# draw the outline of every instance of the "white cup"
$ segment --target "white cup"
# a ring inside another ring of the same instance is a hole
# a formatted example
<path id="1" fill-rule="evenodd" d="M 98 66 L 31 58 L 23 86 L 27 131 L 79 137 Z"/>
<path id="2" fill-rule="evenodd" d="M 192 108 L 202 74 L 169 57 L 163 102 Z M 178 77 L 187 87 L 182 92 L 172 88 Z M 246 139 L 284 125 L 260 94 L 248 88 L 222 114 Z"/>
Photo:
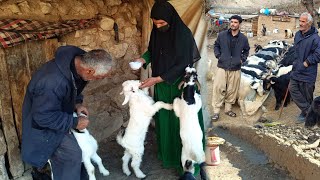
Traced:
<path id="1" fill-rule="evenodd" d="M 129 65 L 130 66 L 132 70 L 138 70 L 142 65 L 142 63 L 137 61 L 135 62 L 130 62 Z"/>

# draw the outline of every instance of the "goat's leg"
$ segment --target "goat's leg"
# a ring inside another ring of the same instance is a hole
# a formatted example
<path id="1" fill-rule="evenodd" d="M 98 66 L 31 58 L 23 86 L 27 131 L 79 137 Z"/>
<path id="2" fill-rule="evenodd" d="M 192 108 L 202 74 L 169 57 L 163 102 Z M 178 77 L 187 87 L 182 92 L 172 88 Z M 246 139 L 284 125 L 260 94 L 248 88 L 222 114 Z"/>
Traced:
<path id="1" fill-rule="evenodd" d="M 276 103 L 275 110 L 279 110 L 279 109 L 281 106 L 282 99 L 281 94 L 283 92 L 275 91 L 274 90 L 276 101 Z"/>
<path id="2" fill-rule="evenodd" d="M 288 107 L 287 106 L 290 102 L 291 97 L 289 91 L 285 100 L 284 107 Z"/>
<path id="3" fill-rule="evenodd" d="M 161 101 L 160 101 L 156 102 L 156 103 L 152 105 L 152 108 L 150 112 L 152 112 L 152 114 L 154 114 L 159 111 L 159 110 L 163 108 L 168 110 L 172 110 L 173 109 L 172 104 L 168 104 Z"/>
<path id="4" fill-rule="evenodd" d="M 201 180 L 207 180 L 207 176 L 205 168 L 206 163 L 205 162 L 201 162 L 203 163 L 200 163 L 199 167 L 200 165 L 200 172 Z"/>
<path id="5" fill-rule="evenodd" d="M 93 161 L 94 162 L 98 165 L 99 171 L 101 173 L 105 176 L 108 176 L 110 174 L 108 170 L 106 169 L 102 163 L 102 161 L 98 154 L 96 152 L 91 158 Z"/>
<path id="6" fill-rule="evenodd" d="M 131 172 L 129 169 L 128 165 L 129 163 L 130 158 L 131 160 L 131 154 L 126 150 L 125 149 L 124 156 L 122 158 L 123 163 L 122 166 L 123 172 L 128 176 L 130 176 Z"/>
<path id="7" fill-rule="evenodd" d="M 91 160 L 90 157 L 86 156 L 85 158 L 83 155 L 83 162 L 89 176 L 89 180 L 96 180 L 95 173 L 95 169 L 92 163 L 91 164 Z"/>
<path id="8" fill-rule="evenodd" d="M 144 178 L 147 176 L 140 170 L 140 166 L 142 159 L 142 154 L 134 153 L 132 157 L 132 160 L 131 165 L 134 171 L 137 178 Z"/>
<path id="9" fill-rule="evenodd" d="M 181 158 L 181 164 L 185 172 L 187 171 L 193 173 L 194 173 L 193 163 L 192 163 L 191 167 L 185 167 L 185 164 L 187 160 L 190 160 L 193 162 L 194 161 L 190 158 L 188 159 L 189 155 L 188 157 L 186 148 L 182 147 Z M 186 169 L 187 168 L 189 169 Z"/>
<path id="10" fill-rule="evenodd" d="M 199 163 L 200 171 L 201 180 L 207 180 L 207 176 L 205 168 L 206 165 L 205 160 L 205 153 L 201 147 L 200 150 L 199 148 L 196 155 L 194 155 L 198 158 L 196 158 L 198 163 Z"/>

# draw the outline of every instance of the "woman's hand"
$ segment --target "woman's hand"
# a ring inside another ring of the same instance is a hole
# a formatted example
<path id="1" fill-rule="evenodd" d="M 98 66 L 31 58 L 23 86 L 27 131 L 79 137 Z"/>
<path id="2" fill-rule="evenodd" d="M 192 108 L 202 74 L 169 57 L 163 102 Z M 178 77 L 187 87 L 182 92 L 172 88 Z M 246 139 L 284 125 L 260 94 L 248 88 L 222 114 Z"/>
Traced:
<path id="1" fill-rule="evenodd" d="M 134 62 L 141 62 L 142 64 L 142 65 L 146 63 L 146 61 L 142 58 L 137 58 L 139 59 L 135 59 Z"/>
<path id="2" fill-rule="evenodd" d="M 137 68 L 139 69 L 133 69 L 131 66 L 131 71 L 133 74 L 137 74 L 137 73 L 146 62 L 143 58 L 139 58 L 132 61 L 133 62 L 140 62 L 141 63 L 141 67 Z"/>
<path id="3" fill-rule="evenodd" d="M 159 76 L 157 77 L 152 77 L 147 79 L 142 82 L 140 88 L 150 87 L 158 83 L 163 82 L 163 79 Z"/>

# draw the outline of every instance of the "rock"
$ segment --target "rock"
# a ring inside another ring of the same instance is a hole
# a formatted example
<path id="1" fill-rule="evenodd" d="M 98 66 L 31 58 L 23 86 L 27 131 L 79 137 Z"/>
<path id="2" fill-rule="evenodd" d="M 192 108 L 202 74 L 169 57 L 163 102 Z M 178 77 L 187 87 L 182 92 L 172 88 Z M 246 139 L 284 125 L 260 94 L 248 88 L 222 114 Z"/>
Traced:
<path id="1" fill-rule="evenodd" d="M 113 99 L 118 107 L 122 107 L 123 106 L 122 104 L 124 100 L 124 96 L 122 95 L 120 95 L 120 93 L 122 90 L 122 86 L 121 84 L 112 89 L 107 92 L 106 95 Z"/>
<path id="2" fill-rule="evenodd" d="M 97 43 L 95 42 L 93 42 L 88 45 L 89 47 L 89 48 L 93 49 L 97 47 Z"/>
<path id="3" fill-rule="evenodd" d="M 133 36 L 137 31 L 137 28 L 135 27 L 126 27 L 124 30 L 125 38 L 129 38 Z"/>
<path id="4" fill-rule="evenodd" d="M 123 16 L 120 16 L 116 18 L 115 21 L 117 23 L 119 30 L 125 27 L 126 25 L 126 21 Z"/>
<path id="5" fill-rule="evenodd" d="M 80 41 L 81 43 L 81 45 L 85 45 L 85 46 L 90 44 L 90 43 L 94 42 L 94 37 L 89 35 L 84 36 L 82 39 L 84 40 Z"/>
<path id="6" fill-rule="evenodd" d="M 98 142 L 108 137 L 113 133 L 120 128 L 123 123 L 123 114 L 121 110 L 111 98 L 104 93 L 102 93 L 99 91 L 94 91 L 96 92 L 100 92 L 98 93 L 100 94 L 95 93 L 91 95 L 87 96 L 86 95 L 84 100 L 86 101 L 83 103 L 87 106 L 90 113 L 89 120 L 90 118 L 90 124 L 88 128 L 92 135 L 95 137 Z M 119 96 L 118 94 L 117 97 Z"/>
<path id="7" fill-rule="evenodd" d="M 5 164 L 5 160 L 4 155 L 0 155 L 0 179 L 3 180 L 9 180 L 8 174 L 6 168 Z"/>
<path id="8" fill-rule="evenodd" d="M 77 38 L 81 37 L 82 33 L 82 31 L 81 30 L 77 30 L 75 33 L 75 36 L 73 37 Z"/>
<path id="9" fill-rule="evenodd" d="M 19 7 L 23 13 L 26 13 L 31 11 L 29 4 L 27 1 L 22 1 L 24 2 L 18 3 L 18 5 Z"/>
<path id="10" fill-rule="evenodd" d="M 127 43 L 123 43 L 121 44 L 117 44 L 113 46 L 109 49 L 110 54 L 111 52 L 112 57 L 116 58 L 120 58 L 124 56 L 126 53 L 128 48 L 128 44 Z"/>
<path id="11" fill-rule="evenodd" d="M 8 5 L 9 10 L 13 13 L 16 14 L 21 14 L 20 8 L 15 4 L 12 4 Z"/>
<path id="12" fill-rule="evenodd" d="M 109 31 L 102 31 L 98 33 L 99 35 L 99 40 L 104 41 L 109 41 L 111 39 L 111 35 Z"/>
<path id="13" fill-rule="evenodd" d="M 52 10 L 52 5 L 49 3 L 40 2 L 40 4 L 41 12 L 45 14 L 50 14 Z"/>
<path id="14" fill-rule="evenodd" d="M 61 15 L 67 15 L 69 11 L 69 8 L 67 6 L 63 6 L 59 5 L 57 6 L 59 13 L 60 11 Z"/>
<path id="15" fill-rule="evenodd" d="M 308 136 L 304 135 L 303 136 L 302 135 L 303 139 L 308 140 Z"/>
<path id="16" fill-rule="evenodd" d="M 115 6 L 111 7 L 110 11 L 110 15 L 113 15 L 117 13 L 118 11 L 118 6 Z"/>
<path id="17" fill-rule="evenodd" d="M 119 33 L 119 40 L 122 41 L 125 39 L 125 34 L 123 33 Z"/>
<path id="18" fill-rule="evenodd" d="M 100 26 L 101 28 L 102 29 L 106 31 L 113 30 L 114 23 L 114 19 L 113 19 L 109 17 L 103 17 L 100 22 Z"/>
<path id="19" fill-rule="evenodd" d="M 108 6 L 114 6 L 119 5 L 123 2 L 120 0 L 107 0 L 106 2 L 105 0 L 105 5 Z"/>

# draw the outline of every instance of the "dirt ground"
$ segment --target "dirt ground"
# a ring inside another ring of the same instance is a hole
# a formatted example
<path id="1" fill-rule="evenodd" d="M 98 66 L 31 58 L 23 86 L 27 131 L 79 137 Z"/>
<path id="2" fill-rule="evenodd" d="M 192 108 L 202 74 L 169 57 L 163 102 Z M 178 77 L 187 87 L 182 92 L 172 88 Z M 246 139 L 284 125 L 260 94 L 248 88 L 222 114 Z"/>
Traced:
<path id="1" fill-rule="evenodd" d="M 111 175 L 104 177 L 96 169 L 96 176 L 98 180 L 105 180 L 109 179 L 120 180 L 132 180 L 137 179 L 132 170 L 132 174 L 130 176 L 126 176 L 122 171 L 122 157 L 125 150 L 116 142 L 115 138 L 115 134 L 107 139 L 99 143 L 99 149 L 98 153 L 102 159 L 105 166 L 109 171 Z M 142 162 L 140 168 L 148 176 L 144 179 L 150 179 L 150 180 L 154 179 L 165 180 L 175 180 L 179 177 L 177 173 L 174 169 L 166 169 L 162 168 L 161 163 L 157 158 L 157 149 L 155 135 L 155 130 L 151 125 L 147 134 L 146 139 L 145 146 L 145 150 Z"/>

